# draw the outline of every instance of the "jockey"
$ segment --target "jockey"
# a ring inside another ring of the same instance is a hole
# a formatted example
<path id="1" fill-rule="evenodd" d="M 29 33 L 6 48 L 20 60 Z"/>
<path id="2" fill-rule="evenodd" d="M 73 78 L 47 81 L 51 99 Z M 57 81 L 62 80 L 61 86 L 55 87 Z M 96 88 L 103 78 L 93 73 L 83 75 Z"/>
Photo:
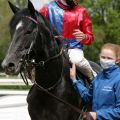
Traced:
<path id="1" fill-rule="evenodd" d="M 68 54 L 71 62 L 76 64 L 80 69 L 83 74 L 91 80 L 96 76 L 96 74 L 92 69 L 89 63 L 84 56 L 83 50 L 83 46 L 85 45 L 89 45 L 93 42 L 94 36 L 93 38 L 92 27 L 92 23 L 88 14 L 85 8 L 83 8 L 80 4 L 79 5 L 77 0 L 53 0 L 53 1 L 44 6 L 43 7 L 43 8 L 39 10 L 39 14 L 40 13 L 46 17 L 64 39 L 63 42 L 69 46 L 68 50 Z"/>

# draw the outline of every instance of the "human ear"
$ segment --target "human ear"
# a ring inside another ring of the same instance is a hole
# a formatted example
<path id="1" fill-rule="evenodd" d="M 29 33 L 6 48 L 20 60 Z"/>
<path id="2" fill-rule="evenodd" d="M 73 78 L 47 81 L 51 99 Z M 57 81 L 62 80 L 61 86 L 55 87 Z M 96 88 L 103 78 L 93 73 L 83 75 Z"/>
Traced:
<path id="1" fill-rule="evenodd" d="M 116 60 L 116 64 L 120 65 L 120 58 Z"/>

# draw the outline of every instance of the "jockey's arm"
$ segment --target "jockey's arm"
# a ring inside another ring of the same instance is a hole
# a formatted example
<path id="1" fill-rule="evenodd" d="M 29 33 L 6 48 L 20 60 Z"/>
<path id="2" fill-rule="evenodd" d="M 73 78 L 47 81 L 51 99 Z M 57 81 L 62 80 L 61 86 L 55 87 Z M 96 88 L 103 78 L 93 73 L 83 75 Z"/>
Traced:
<path id="1" fill-rule="evenodd" d="M 84 10 L 83 14 L 83 18 L 84 17 L 81 25 L 82 29 L 82 32 L 86 35 L 86 39 L 82 40 L 81 43 L 84 44 L 88 45 L 92 43 L 94 39 L 94 36 L 92 32 L 92 23 L 90 17 L 87 12 L 88 11 Z"/>

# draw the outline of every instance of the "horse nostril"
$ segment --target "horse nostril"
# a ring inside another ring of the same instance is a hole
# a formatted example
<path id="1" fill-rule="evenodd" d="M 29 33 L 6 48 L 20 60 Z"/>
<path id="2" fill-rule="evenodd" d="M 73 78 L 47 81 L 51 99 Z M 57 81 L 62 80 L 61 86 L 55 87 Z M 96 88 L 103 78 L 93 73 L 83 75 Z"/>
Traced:
<path id="1" fill-rule="evenodd" d="M 8 67 L 14 67 L 16 65 L 14 63 L 10 63 L 9 62 Z"/>

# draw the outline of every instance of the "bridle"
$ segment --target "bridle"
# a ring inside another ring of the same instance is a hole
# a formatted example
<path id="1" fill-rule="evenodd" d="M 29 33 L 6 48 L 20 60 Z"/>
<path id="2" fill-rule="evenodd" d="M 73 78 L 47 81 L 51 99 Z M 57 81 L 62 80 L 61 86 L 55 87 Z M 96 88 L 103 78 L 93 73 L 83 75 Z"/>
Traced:
<path id="1" fill-rule="evenodd" d="M 38 66 L 44 68 L 45 65 L 51 61 L 58 58 L 59 57 L 63 54 L 63 49 L 61 49 L 59 53 L 54 56 L 51 57 L 43 61 L 38 61 L 40 62 L 36 63 L 35 60 L 30 60 L 30 56 L 29 58 L 30 54 L 30 52 L 31 52 L 35 43 L 37 36 L 37 35 L 38 29 L 35 35 L 35 37 L 32 41 L 29 48 L 22 59 L 20 61 L 22 64 L 25 70 L 25 67 L 27 67 L 28 64 L 29 66 L 29 64 L 35 67 L 36 66 Z M 22 68 L 20 72 L 20 73 L 23 80 L 26 85 L 28 85 L 27 75 L 26 77 L 25 72 L 25 71 L 24 72 Z M 57 87 L 57 85 L 61 80 L 62 75 L 63 71 L 63 66 L 62 68 L 60 78 L 54 85 L 46 89 L 51 90 L 55 87 L 56 85 Z M 32 21 L 36 24 L 38 24 L 36 25 L 40 24 L 38 21 L 33 18 L 29 16 L 26 16 L 24 17 Z M 53 38 L 56 39 L 56 37 Z M 62 62 L 63 64 L 63 61 Z"/>
<path id="2" fill-rule="evenodd" d="M 44 92 L 48 95 L 60 102 L 67 106 L 69 108 L 70 108 L 76 112 L 82 115 L 85 113 L 77 107 L 60 98 L 55 95 L 49 91 L 53 89 L 60 83 L 61 79 L 62 81 L 63 68 L 62 66 L 61 75 L 58 81 L 51 87 L 47 89 L 38 84 L 35 80 L 34 83 L 38 88 L 39 89 Z M 44 67 L 45 65 L 46 64 L 50 62 L 50 61 L 55 59 L 59 57 L 63 54 L 63 49 L 61 49 L 59 53 L 56 55 L 52 57 L 51 57 L 44 61 L 40 61 L 37 63 L 34 61 L 29 59 L 30 52 L 32 51 L 34 44 L 36 40 L 36 36 L 37 37 L 36 35 L 33 41 L 32 41 L 30 46 L 28 50 L 24 56 L 21 60 L 20 62 L 21 62 L 23 66 L 27 66 L 25 65 L 30 64 L 34 66 Z M 20 73 L 22 78 L 26 85 L 28 85 L 28 81 L 26 76 L 24 72 L 21 70 Z M 32 21 L 36 24 L 39 24 L 39 22 L 33 18 L 28 16 L 26 16 L 26 18 Z M 63 58 L 62 60 L 62 65 L 63 63 Z"/>

